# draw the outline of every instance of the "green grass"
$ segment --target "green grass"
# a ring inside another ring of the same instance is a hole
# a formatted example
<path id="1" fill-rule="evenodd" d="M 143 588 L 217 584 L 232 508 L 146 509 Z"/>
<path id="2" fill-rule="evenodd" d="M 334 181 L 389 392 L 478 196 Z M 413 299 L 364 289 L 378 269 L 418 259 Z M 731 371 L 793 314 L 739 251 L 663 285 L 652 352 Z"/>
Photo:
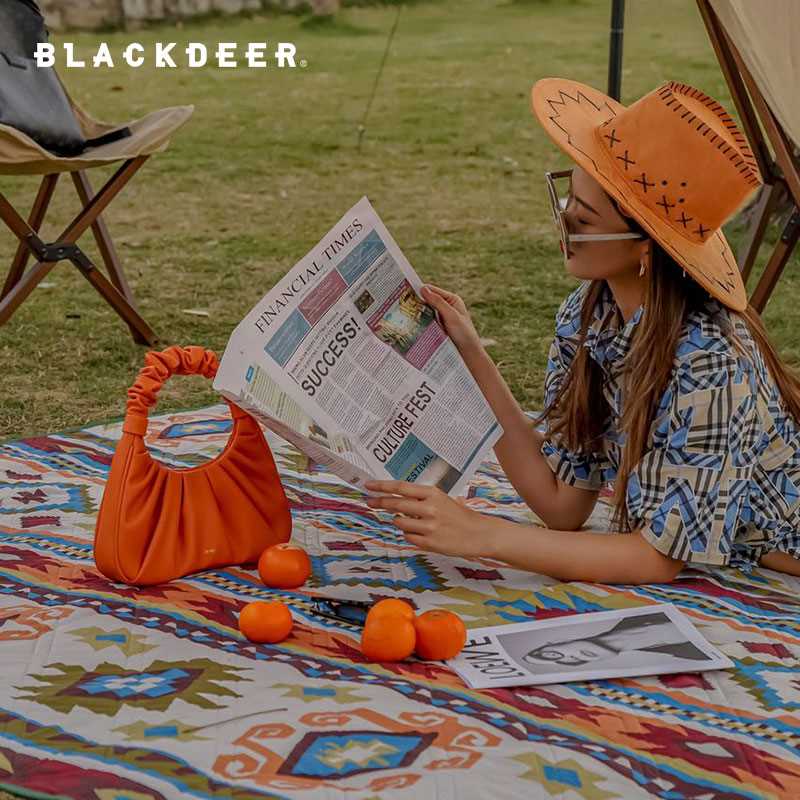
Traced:
<path id="1" fill-rule="evenodd" d="M 297 70 L 139 69 L 61 71 L 74 97 L 99 118 L 123 121 L 164 105 L 195 103 L 196 114 L 165 154 L 154 157 L 110 208 L 107 219 L 143 314 L 166 344 L 201 344 L 221 351 L 232 328 L 285 271 L 360 197 L 366 193 L 421 277 L 463 294 L 483 335 L 498 341 L 491 350 L 517 397 L 527 406 L 538 406 L 555 309 L 575 282 L 564 272 L 546 204 L 542 172 L 568 163 L 538 128 L 529 111 L 528 89 L 539 76 L 560 75 L 605 87 L 610 5 L 604 0 L 569 2 L 466 0 L 455 3 L 417 3 L 404 7 L 359 153 L 358 129 L 397 9 L 372 5 L 345 9 L 332 24 L 309 26 L 301 15 L 208 20 L 179 28 L 153 28 L 139 33 L 69 34 L 84 55 L 106 39 L 117 54 L 128 41 L 293 41 L 309 66 Z M 37 290 L 0 333 L 3 401 L 0 405 L 0 438 L 41 433 L 121 416 L 126 393 L 145 351 L 132 343 L 125 327 L 72 266 L 62 262 L 47 277 L 54 287 Z M 630 102 L 669 78 L 690 82 L 733 107 L 694 3 L 689 0 L 662 0 L 657 4 L 628 4 L 622 102 Z M 792 362 L 800 361 L 800 346 L 791 334 L 800 321 L 800 307 L 790 299 L 799 286 L 795 258 L 765 316 L 783 354 Z M 160 409 L 195 406 L 215 400 L 207 382 L 179 378 L 166 388 Z M 60 185 L 49 233 L 66 223 L 76 206 L 70 180 Z M 35 180 L 0 177 L 1 190 L 24 208 L 33 198 Z M 10 261 L 15 242 L 5 228 L 0 236 L 0 255 Z M 186 308 L 208 309 L 208 319 L 184 315 Z"/>

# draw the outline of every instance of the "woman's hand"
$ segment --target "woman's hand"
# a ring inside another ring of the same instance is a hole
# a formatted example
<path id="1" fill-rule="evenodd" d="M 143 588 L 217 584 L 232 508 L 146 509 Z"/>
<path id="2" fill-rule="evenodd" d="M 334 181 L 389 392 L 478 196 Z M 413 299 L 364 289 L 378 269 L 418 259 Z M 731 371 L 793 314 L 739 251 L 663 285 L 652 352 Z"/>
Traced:
<path id="1" fill-rule="evenodd" d="M 480 339 L 464 302 L 460 296 L 435 286 L 427 284 L 422 287 L 421 292 L 422 299 L 437 311 L 442 324 L 462 356 L 482 349 Z"/>
<path id="2" fill-rule="evenodd" d="M 368 490 L 388 494 L 366 498 L 368 507 L 397 513 L 391 522 L 404 532 L 406 541 L 424 550 L 455 556 L 470 558 L 482 556 L 486 538 L 481 524 L 486 518 L 453 499 L 436 487 L 418 485 L 403 481 L 371 481 L 364 484 Z"/>

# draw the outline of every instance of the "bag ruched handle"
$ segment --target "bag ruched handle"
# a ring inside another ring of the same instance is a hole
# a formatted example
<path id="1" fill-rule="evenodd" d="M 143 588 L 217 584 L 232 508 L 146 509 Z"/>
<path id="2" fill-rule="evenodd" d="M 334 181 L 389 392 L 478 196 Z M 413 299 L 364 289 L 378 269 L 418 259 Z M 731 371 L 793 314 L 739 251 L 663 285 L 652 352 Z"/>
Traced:
<path id="1" fill-rule="evenodd" d="M 174 375 L 201 375 L 210 379 L 214 378 L 220 365 L 216 353 L 198 346 L 172 346 L 160 352 L 150 351 L 144 356 L 145 365 L 140 371 L 134 383 L 128 390 L 127 412 L 123 427 L 123 432 L 143 436 L 147 431 L 149 408 L 155 405 L 159 391 L 167 380 Z M 233 418 L 248 416 L 247 414 L 228 400 Z"/>

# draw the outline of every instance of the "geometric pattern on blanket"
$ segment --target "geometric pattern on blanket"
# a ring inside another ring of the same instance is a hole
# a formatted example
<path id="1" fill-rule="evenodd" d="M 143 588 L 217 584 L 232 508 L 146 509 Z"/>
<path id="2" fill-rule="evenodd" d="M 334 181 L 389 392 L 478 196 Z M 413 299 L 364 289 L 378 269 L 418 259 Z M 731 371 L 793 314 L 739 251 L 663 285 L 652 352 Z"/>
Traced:
<path id="1" fill-rule="evenodd" d="M 269 438 L 292 508 L 295 540 L 312 555 L 313 576 L 302 590 L 275 591 L 262 586 L 253 565 L 205 572 L 168 584 L 142 589 L 108 581 L 94 568 L 92 542 L 95 519 L 121 422 L 7 443 L 0 450 L 0 788 L 33 796 L 84 798 L 320 798 L 513 798 L 714 800 L 800 797 L 800 580 L 761 568 L 749 576 L 727 568 L 692 567 L 670 584 L 639 586 L 564 583 L 488 561 L 472 561 L 422 553 L 406 543 L 385 517 L 364 506 L 361 494 L 270 433 Z M 733 670 L 472 691 L 444 665 L 416 661 L 379 665 L 361 657 L 356 628 L 315 615 L 309 594 L 364 599 L 404 595 L 419 609 L 451 608 L 473 627 L 669 602 L 680 608 L 709 640 L 735 663 Z M 231 430 L 225 405 L 153 417 L 146 438 L 153 456 L 176 468 L 196 466 L 221 450 Z M 277 597 L 290 604 L 296 623 L 292 636 L 279 645 L 252 645 L 237 632 L 237 613 L 247 601 Z M 486 462 L 471 483 L 468 503 L 484 513 L 528 523 L 537 522 L 494 462 Z M 603 497 L 588 526 L 606 528 L 609 508 Z"/>

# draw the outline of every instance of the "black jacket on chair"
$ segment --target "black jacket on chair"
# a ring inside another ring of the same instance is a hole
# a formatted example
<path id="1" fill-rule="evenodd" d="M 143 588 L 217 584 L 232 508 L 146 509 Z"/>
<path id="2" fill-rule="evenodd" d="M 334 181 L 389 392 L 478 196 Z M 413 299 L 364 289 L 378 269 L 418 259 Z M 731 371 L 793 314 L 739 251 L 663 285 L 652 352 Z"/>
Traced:
<path id="1" fill-rule="evenodd" d="M 53 68 L 37 66 L 34 55 L 38 43 L 48 41 L 48 32 L 41 12 L 34 0 L 0 0 L 0 122 L 23 132 L 45 149 L 59 156 L 70 157 L 80 155 L 88 146 L 96 146 L 129 134 L 127 129 L 113 132 L 102 139 L 87 141 L 84 137 L 69 100 Z"/>

